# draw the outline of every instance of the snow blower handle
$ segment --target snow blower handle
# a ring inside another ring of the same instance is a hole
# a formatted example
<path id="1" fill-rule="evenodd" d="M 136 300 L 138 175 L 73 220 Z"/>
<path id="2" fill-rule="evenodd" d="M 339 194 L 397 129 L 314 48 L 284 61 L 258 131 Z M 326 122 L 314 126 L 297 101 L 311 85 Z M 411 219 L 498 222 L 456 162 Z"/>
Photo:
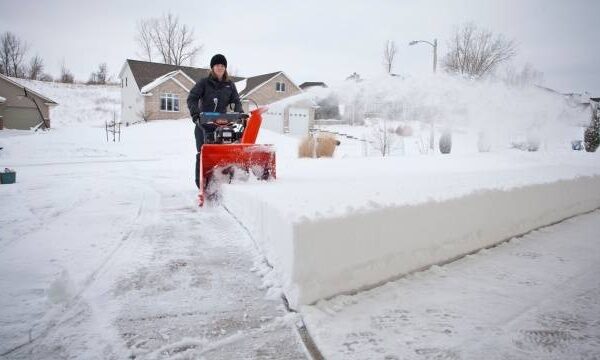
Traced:
<path id="1" fill-rule="evenodd" d="M 231 113 L 205 112 L 199 114 L 199 124 L 207 124 L 211 123 L 221 126 L 231 124 L 244 124 L 249 115 L 244 113 L 239 113 L 235 112 Z"/>

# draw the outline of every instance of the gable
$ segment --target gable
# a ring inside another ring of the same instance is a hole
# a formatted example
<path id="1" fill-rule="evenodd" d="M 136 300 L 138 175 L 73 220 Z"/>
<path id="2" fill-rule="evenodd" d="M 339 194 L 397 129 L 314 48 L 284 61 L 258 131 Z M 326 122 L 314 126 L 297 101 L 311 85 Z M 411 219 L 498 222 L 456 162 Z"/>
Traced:
<path id="1" fill-rule="evenodd" d="M 149 93 L 151 91 L 155 88 L 166 82 L 173 82 L 178 85 L 188 93 L 193 86 L 193 85 L 190 79 L 180 70 L 177 70 L 166 74 L 158 78 L 141 88 L 140 91 L 143 94 Z"/>
<path id="2" fill-rule="evenodd" d="M 265 105 L 299 94 L 304 93 L 282 71 L 249 92 L 244 95 L 242 99 L 250 99 L 261 105 Z M 285 84 L 285 91 L 278 91 L 276 86 L 278 82 Z"/>
<path id="3" fill-rule="evenodd" d="M 286 84 L 286 91 L 291 92 L 283 98 L 303 91 L 282 71 L 278 72 L 261 75 L 254 77 L 247 78 L 247 85 L 245 90 L 240 94 L 241 98 L 247 98 L 252 96 L 256 96 L 255 93 L 260 91 L 261 93 L 270 92 L 272 91 L 267 87 L 272 86 L 274 91 L 277 82 L 282 82 Z M 282 98 L 280 95 L 278 98 Z"/>
<path id="4" fill-rule="evenodd" d="M 164 82 L 158 85 L 153 89 L 152 88 L 152 93 L 162 93 L 160 92 L 185 94 L 186 98 L 191 88 L 191 87 L 186 86 L 174 77 L 171 78 Z"/>
<path id="5" fill-rule="evenodd" d="M 246 85 L 243 91 L 240 92 L 240 97 L 244 97 L 260 86 L 267 82 L 275 76 L 281 72 L 275 72 L 246 78 Z"/>

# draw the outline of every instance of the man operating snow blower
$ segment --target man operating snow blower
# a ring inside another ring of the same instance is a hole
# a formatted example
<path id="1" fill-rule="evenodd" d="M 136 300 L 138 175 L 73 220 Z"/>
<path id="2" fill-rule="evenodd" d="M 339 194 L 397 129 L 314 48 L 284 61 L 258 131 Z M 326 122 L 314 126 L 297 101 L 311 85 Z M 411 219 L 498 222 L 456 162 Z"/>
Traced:
<path id="1" fill-rule="evenodd" d="M 222 54 L 217 54 L 211 59 L 209 76 L 198 81 L 191 91 L 187 99 L 187 103 L 195 126 L 195 135 L 197 152 L 195 170 L 195 183 L 199 190 L 199 205 L 203 206 L 209 184 L 214 183 L 231 182 L 236 173 L 251 174 L 264 181 L 275 177 L 275 153 L 272 145 L 256 145 L 255 141 L 262 121 L 262 112 L 266 109 L 260 108 L 252 111 L 250 116 L 244 113 L 235 84 L 229 78 L 226 70 L 227 64 L 226 58 Z M 234 104 L 234 113 L 225 112 L 230 104 Z M 216 194 L 212 188 L 207 196 Z"/>

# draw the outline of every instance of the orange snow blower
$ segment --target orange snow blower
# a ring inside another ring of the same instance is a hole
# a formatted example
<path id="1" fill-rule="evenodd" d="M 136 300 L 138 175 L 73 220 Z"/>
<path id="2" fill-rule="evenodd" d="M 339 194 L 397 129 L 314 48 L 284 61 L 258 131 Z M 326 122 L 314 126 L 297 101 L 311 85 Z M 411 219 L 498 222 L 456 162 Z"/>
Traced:
<path id="1" fill-rule="evenodd" d="M 276 175 L 275 166 L 275 150 L 273 145 L 255 144 L 256 139 L 262 122 L 262 114 L 267 108 L 259 108 L 250 112 L 250 115 L 239 113 L 200 113 L 201 123 L 210 130 L 206 132 L 205 142 L 201 149 L 199 176 L 200 181 L 198 201 L 199 206 L 203 206 L 206 200 L 213 200 L 218 198 L 219 185 L 223 183 L 230 183 L 234 180 L 247 180 L 251 175 L 261 180 L 274 179 Z"/>

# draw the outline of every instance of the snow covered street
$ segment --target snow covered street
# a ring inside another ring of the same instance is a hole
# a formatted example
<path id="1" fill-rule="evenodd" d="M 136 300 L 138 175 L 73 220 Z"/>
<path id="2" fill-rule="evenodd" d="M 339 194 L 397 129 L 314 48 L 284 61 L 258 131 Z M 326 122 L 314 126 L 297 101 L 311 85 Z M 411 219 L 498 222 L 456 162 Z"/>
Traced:
<path id="1" fill-rule="evenodd" d="M 302 312 L 308 327 L 326 358 L 331 359 L 597 359 L 600 355 L 600 250 L 600 211 L 595 211 L 531 233 L 494 248 L 485 250 L 452 263 L 414 274 L 369 291 L 352 296 L 340 296 L 303 308 Z"/>
<path id="2" fill-rule="evenodd" d="M 156 126 L 131 128 L 122 144 L 104 143 L 101 128 L 88 128 L 3 138 L 4 146 L 14 154 L 21 144 L 28 144 L 27 155 L 11 155 L 10 166 L 18 169 L 18 184 L 0 188 L 3 207 L 0 218 L 0 285 L 4 290 L 0 296 L 0 353 L 9 358 L 157 358 L 187 356 L 229 359 L 235 357 L 306 358 L 295 328 L 295 316 L 286 311 L 278 292 L 267 296 L 270 289 L 265 283 L 269 271 L 244 229 L 221 207 L 198 209 L 191 170 L 193 141 L 182 136 L 170 149 L 143 150 L 148 154 L 125 156 L 121 151 L 142 146 L 149 136 L 157 142 L 172 140 L 164 137 Z M 187 121 L 172 124 L 184 133 L 191 127 Z M 77 138 L 86 138 L 91 148 L 79 148 Z M 189 174 L 185 178 L 174 174 Z"/>

